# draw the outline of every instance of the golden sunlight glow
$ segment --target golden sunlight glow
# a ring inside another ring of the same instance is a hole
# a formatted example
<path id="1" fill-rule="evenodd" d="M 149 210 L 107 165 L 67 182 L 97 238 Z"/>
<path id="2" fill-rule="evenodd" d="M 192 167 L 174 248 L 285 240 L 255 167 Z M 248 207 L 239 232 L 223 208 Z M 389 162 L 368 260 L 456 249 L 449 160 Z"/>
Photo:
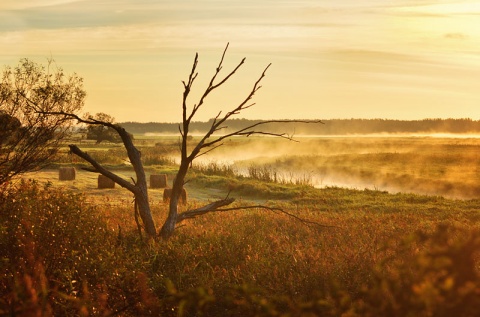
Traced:
<path id="1" fill-rule="evenodd" d="M 462 117 L 480 118 L 480 98 L 478 82 L 480 75 L 480 2 L 455 0 L 443 1 L 415 1 L 393 0 L 386 3 L 376 0 L 347 0 L 340 2 L 306 0 L 297 2 L 283 1 L 272 7 L 271 1 L 259 0 L 254 2 L 235 0 L 177 2 L 173 0 L 158 1 L 106 0 L 94 6 L 92 0 L 29 0 L 21 1 L 5 0 L 0 3 L 0 65 L 11 65 L 23 57 L 44 59 L 51 56 L 68 71 L 77 72 L 84 77 L 88 95 L 86 109 L 91 112 L 109 112 L 119 120 L 147 120 L 174 121 L 178 119 L 181 82 L 189 71 L 195 51 L 200 54 L 200 81 L 211 74 L 226 43 L 231 43 L 226 63 L 234 64 L 243 57 L 248 61 L 239 73 L 239 80 L 214 100 L 210 110 L 200 114 L 199 120 L 208 119 L 228 104 L 228 97 L 237 98 L 242 87 L 248 87 L 265 65 L 272 62 L 262 89 L 256 97 L 257 106 L 242 114 L 248 118 L 334 118 L 353 117 L 409 119 L 421 119 L 427 117 Z M 146 112 L 139 112 L 131 105 L 140 105 Z"/>
<path id="2" fill-rule="evenodd" d="M 476 13 L 480 12 L 480 3 L 476 2 L 464 2 L 462 3 L 451 3 L 435 4 L 423 6 L 419 6 L 420 10 L 425 10 L 428 12 L 435 14 L 443 14 L 447 15 L 454 14 L 469 14 Z"/>

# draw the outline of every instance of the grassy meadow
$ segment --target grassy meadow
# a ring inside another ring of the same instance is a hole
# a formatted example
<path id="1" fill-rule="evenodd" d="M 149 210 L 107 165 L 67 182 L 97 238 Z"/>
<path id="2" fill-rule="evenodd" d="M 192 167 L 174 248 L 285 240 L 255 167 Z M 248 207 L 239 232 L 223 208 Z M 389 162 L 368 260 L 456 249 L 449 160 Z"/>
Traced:
<path id="1" fill-rule="evenodd" d="M 49 315 L 62 316 L 433 316 L 475 316 L 480 306 L 480 180 L 479 139 L 393 136 L 358 137 L 299 137 L 297 142 L 268 138 L 235 138 L 197 161 L 187 178 L 188 203 L 180 209 L 199 207 L 206 202 L 230 195 L 237 198 L 236 205 L 266 205 L 278 208 L 312 223 L 304 223 L 281 212 L 259 209 L 209 214 L 184 223 L 169 241 L 145 241 L 139 237 L 133 214 L 133 196 L 123 188 L 97 189 L 96 174 L 82 170 L 83 162 L 63 150 L 48 169 L 25 175 L 24 180 L 0 188 L 0 315 L 13 316 Z M 175 173 L 179 148 L 178 137 L 135 136 L 148 174 L 167 174 L 170 185 Z M 125 178 L 133 176 L 122 147 L 118 145 L 83 143 L 80 147 Z M 149 194 L 156 226 L 161 226 L 167 214 L 167 205 L 162 202 L 162 189 L 150 189 Z M 58 181 L 59 166 L 76 166 L 77 173 L 75 181 Z"/>

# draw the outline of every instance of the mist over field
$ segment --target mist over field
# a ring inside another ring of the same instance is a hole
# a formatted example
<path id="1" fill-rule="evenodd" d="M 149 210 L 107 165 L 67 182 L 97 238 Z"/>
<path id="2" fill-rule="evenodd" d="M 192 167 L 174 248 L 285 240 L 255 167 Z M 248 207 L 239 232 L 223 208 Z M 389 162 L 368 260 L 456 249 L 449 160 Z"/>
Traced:
<path id="1" fill-rule="evenodd" d="M 221 147 L 197 160 L 198 163 L 206 164 L 214 162 L 231 166 L 240 174 L 248 176 L 250 170 L 253 166 L 285 182 L 305 181 L 318 188 L 334 186 L 358 189 L 369 189 L 387 191 L 392 193 L 403 192 L 442 196 L 459 199 L 472 199 L 480 196 L 480 182 L 477 175 L 480 170 L 478 147 L 480 143 L 480 121 L 469 119 L 429 119 L 408 121 L 402 120 L 366 119 L 323 120 L 323 124 L 269 124 L 265 126 L 265 131 L 286 132 L 286 136 L 293 137 L 295 141 L 268 137 L 242 138 L 232 138 Z M 142 133 L 150 138 L 168 136 L 175 139 L 178 124 L 154 123 L 130 123 L 121 124 L 134 133 Z M 224 133 L 259 121 L 240 119 L 228 121 Z M 195 122 L 192 126 L 194 140 L 200 137 L 212 122 Z"/>
<path id="2" fill-rule="evenodd" d="M 155 316 L 178 317 L 203 316 L 241 317 L 316 316 L 328 317 L 479 316 L 480 306 L 480 0 L 354 0 L 332 1 L 213 0 L 203 1 L 143 0 L 0 0 L 0 64 L 4 67 L 0 83 L 0 316 Z"/>
<path id="3" fill-rule="evenodd" d="M 480 194 L 480 183 L 478 179 L 480 168 L 480 154 L 478 150 L 480 139 L 475 135 L 450 136 L 404 136 L 393 135 L 371 136 L 362 136 L 313 137 L 309 136 L 298 137 L 297 142 L 268 138 L 253 138 L 249 140 L 231 140 L 224 146 L 209 154 L 201 157 L 199 161 L 204 163 L 215 162 L 232 166 L 241 174 L 248 175 L 249 169 L 254 166 L 276 177 L 280 180 L 293 182 L 301 180 L 319 188 L 330 186 L 344 187 L 362 190 L 366 189 L 387 191 L 393 193 L 401 192 L 444 196 L 449 198 L 464 199 L 478 198 Z"/>

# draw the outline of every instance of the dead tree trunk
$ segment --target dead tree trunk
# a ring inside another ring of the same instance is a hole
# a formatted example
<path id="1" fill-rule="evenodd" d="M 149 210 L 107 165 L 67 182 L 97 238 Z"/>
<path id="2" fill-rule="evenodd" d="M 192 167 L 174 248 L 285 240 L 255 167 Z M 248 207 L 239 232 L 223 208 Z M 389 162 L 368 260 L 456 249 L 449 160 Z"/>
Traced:
<path id="1" fill-rule="evenodd" d="M 93 118 L 83 119 L 74 114 L 58 113 L 51 113 L 66 115 L 72 117 L 80 122 L 92 125 L 102 125 L 114 129 L 121 138 L 135 173 L 136 179 L 133 183 L 120 177 L 114 173 L 108 170 L 100 164 L 87 153 L 83 151 L 75 145 L 69 145 L 71 153 L 75 154 L 91 164 L 94 167 L 92 171 L 97 172 L 107 177 L 119 185 L 133 193 L 138 209 L 140 217 L 142 220 L 146 234 L 151 238 L 156 238 L 156 228 L 151 213 L 148 195 L 147 180 L 141 158 L 141 153 L 134 145 L 131 137 L 127 131 L 119 125 L 99 120 Z"/>
<path id="2" fill-rule="evenodd" d="M 156 238 L 156 230 L 154 222 L 151 214 L 150 205 L 148 199 L 148 192 L 146 186 L 138 186 L 138 193 L 134 194 L 136 202 L 138 207 L 138 211 L 144 225 L 145 231 L 150 238 Z"/>
<path id="3" fill-rule="evenodd" d="M 244 110 L 254 105 L 250 101 L 258 90 L 261 88 L 260 83 L 264 77 L 269 65 L 264 70 L 244 99 L 236 106 L 232 107 L 230 111 L 223 115 L 220 113 L 214 118 L 210 127 L 206 133 L 190 152 L 187 150 L 187 142 L 189 134 L 189 127 L 198 110 L 203 106 L 206 99 L 212 92 L 228 81 L 245 62 L 245 58 L 241 60 L 233 70 L 228 73 L 221 79 L 216 79 L 222 69 L 225 55 L 228 48 L 227 44 L 216 70 L 210 81 L 208 86 L 199 100 L 189 111 L 187 105 L 187 99 L 189 95 L 193 84 L 198 74 L 196 70 L 198 62 L 198 54 L 196 54 L 192 68 L 187 82 L 183 82 L 184 88 L 182 109 L 183 107 L 183 114 L 182 123 L 179 129 L 182 138 L 181 151 L 181 163 L 172 190 L 169 208 L 169 214 L 160 232 L 160 236 L 165 239 L 169 238 L 174 232 L 176 224 L 186 219 L 190 219 L 203 214 L 216 211 L 221 207 L 231 204 L 235 200 L 232 198 L 227 198 L 209 204 L 203 207 L 179 213 L 178 208 L 178 203 L 188 170 L 195 158 L 205 154 L 222 145 L 223 141 L 234 136 L 266 135 L 270 136 L 281 137 L 290 140 L 294 140 L 289 135 L 274 133 L 257 130 L 256 127 L 270 123 L 290 123 L 294 122 L 311 123 L 318 123 L 321 121 L 291 120 L 271 120 L 259 122 L 233 132 L 228 133 L 221 135 L 215 135 L 218 131 L 225 129 L 227 121 Z"/>
<path id="4" fill-rule="evenodd" d="M 180 167 L 172 187 L 172 191 L 169 204 L 169 211 L 168 216 L 160 231 L 160 238 L 167 239 L 173 235 L 176 225 L 178 221 L 178 205 L 179 199 L 181 195 L 184 183 L 185 178 L 189 167 L 188 162 L 182 160 Z"/>
<path id="5" fill-rule="evenodd" d="M 240 61 L 234 69 L 221 79 L 217 80 L 223 66 L 223 62 L 228 46 L 228 44 L 224 51 L 219 64 L 208 86 L 199 100 L 189 111 L 187 107 L 187 99 L 197 75 L 198 54 L 197 53 L 187 82 L 183 82 L 184 88 L 182 109 L 183 113 L 182 123 L 179 129 L 182 138 L 180 167 L 173 185 L 170 200 L 168 216 L 158 235 L 166 240 L 173 235 L 176 225 L 186 219 L 191 219 L 206 213 L 225 210 L 220 208 L 234 202 L 234 198 L 227 198 L 213 202 L 199 208 L 178 213 L 178 204 L 182 191 L 187 173 L 194 159 L 211 151 L 222 145 L 225 140 L 235 136 L 265 135 L 283 138 L 292 141 L 293 137 L 289 135 L 257 130 L 259 126 L 271 123 L 323 123 L 317 120 L 269 120 L 258 122 L 232 132 L 221 134 L 215 134 L 221 131 L 225 131 L 229 119 L 254 105 L 251 101 L 257 91 L 261 88 L 260 83 L 270 65 L 266 67 L 243 100 L 224 114 L 220 112 L 213 120 L 209 129 L 191 151 L 187 149 L 190 125 L 198 110 L 203 106 L 206 99 L 212 92 L 228 81 L 245 62 L 245 58 Z M 101 173 L 134 194 L 140 215 L 147 235 L 152 238 L 156 237 L 156 231 L 149 204 L 146 179 L 140 152 L 133 144 L 131 137 L 123 128 L 115 124 L 91 118 L 87 119 L 82 119 L 75 115 L 62 112 L 53 113 L 75 118 L 80 122 L 92 125 L 101 125 L 114 129 L 121 137 L 131 163 L 135 171 L 137 179 L 133 184 L 107 170 L 87 154 L 74 145 L 70 145 L 71 151 L 90 163 L 94 167 L 94 171 Z M 236 208 L 230 208 L 227 210 L 244 209 L 241 207 Z"/>

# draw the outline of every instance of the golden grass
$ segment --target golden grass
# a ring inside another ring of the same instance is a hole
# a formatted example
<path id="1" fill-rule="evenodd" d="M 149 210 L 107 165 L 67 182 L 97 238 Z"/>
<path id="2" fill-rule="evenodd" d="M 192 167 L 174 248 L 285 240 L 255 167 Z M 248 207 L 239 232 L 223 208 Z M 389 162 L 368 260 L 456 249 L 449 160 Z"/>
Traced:
<path id="1" fill-rule="evenodd" d="M 209 176 L 195 170 L 187 186 L 190 198 L 186 208 L 199 208 L 207 199 L 223 198 L 231 188 L 239 197 L 237 204 L 247 204 L 258 201 L 281 208 L 302 218 L 320 223 L 323 227 L 305 225 L 283 214 L 260 209 L 211 214 L 184 223 L 170 240 L 146 243 L 138 238 L 133 213 L 132 195 L 123 188 L 96 190 L 96 174 L 79 170 L 75 181 L 60 183 L 55 170 L 47 170 L 28 175 L 42 182 L 52 182 L 46 192 L 24 188 L 32 192 L 22 199 L 22 190 L 4 198 L 5 215 L 10 214 L 16 225 L 10 228 L 11 221 L 3 221 L 0 242 L 7 246 L 7 238 L 23 234 L 19 211 L 24 209 L 32 225 L 25 232 L 34 232 L 25 239 L 39 244 L 58 243 L 58 236 L 52 237 L 51 233 L 62 232 L 64 246 L 75 241 L 72 237 L 86 235 L 88 252 L 97 252 L 95 262 L 80 256 L 76 265 L 84 271 L 90 268 L 92 273 L 80 276 L 60 266 L 54 275 L 48 269 L 36 275 L 28 270 L 18 272 L 38 281 L 46 280 L 59 290 L 68 289 L 72 280 L 85 284 L 84 292 L 77 286 L 70 288 L 78 293 L 69 298 L 55 297 L 56 289 L 43 293 L 40 287 L 26 287 L 26 292 L 33 289 L 44 295 L 54 312 L 69 308 L 68 312 L 108 313 L 121 312 L 125 315 L 206 316 L 279 316 L 283 313 L 299 316 L 472 316 L 479 306 L 480 280 L 480 200 L 454 200 L 441 197 L 410 194 L 390 194 L 381 190 L 356 190 L 334 187 L 318 189 L 307 186 L 276 184 L 232 176 L 229 169 L 208 168 Z M 407 166 L 424 166 L 423 170 L 412 167 L 409 171 L 434 178 L 442 167 L 422 163 L 413 152 L 423 148 L 422 155 L 450 170 L 458 162 L 475 169 L 475 155 L 471 147 L 479 145 L 477 140 L 453 140 L 401 139 L 387 140 L 380 142 L 365 139 L 311 140 L 310 149 L 330 148 L 331 159 L 374 169 L 384 162 L 383 168 L 398 171 Z M 158 227 L 167 216 L 167 209 L 162 200 L 163 190 L 149 190 L 153 217 Z M 86 217 L 65 232 L 63 223 L 56 224 L 50 220 L 69 216 Z M 105 231 L 91 232 L 89 215 L 101 217 L 94 222 L 105 227 Z M 48 263 L 51 247 L 34 258 L 33 263 Z M 61 265 L 76 254 L 65 248 Z M 11 279 L 4 278 L 1 291 L 9 290 Z M 118 167 L 117 172 L 127 179 L 134 175 Z M 81 200 L 68 196 L 72 191 L 84 195 Z M 231 152 L 247 144 L 238 142 Z M 28 301 L 12 304 L 23 308 Z M 17 298 L 29 297 L 23 293 L 19 291 Z M 48 218 L 41 214 L 43 210 L 49 211 Z M 401 149 L 402 153 L 396 154 L 393 149 Z M 359 153 L 362 148 L 370 153 Z M 12 250 L 14 255 L 23 250 Z"/>

